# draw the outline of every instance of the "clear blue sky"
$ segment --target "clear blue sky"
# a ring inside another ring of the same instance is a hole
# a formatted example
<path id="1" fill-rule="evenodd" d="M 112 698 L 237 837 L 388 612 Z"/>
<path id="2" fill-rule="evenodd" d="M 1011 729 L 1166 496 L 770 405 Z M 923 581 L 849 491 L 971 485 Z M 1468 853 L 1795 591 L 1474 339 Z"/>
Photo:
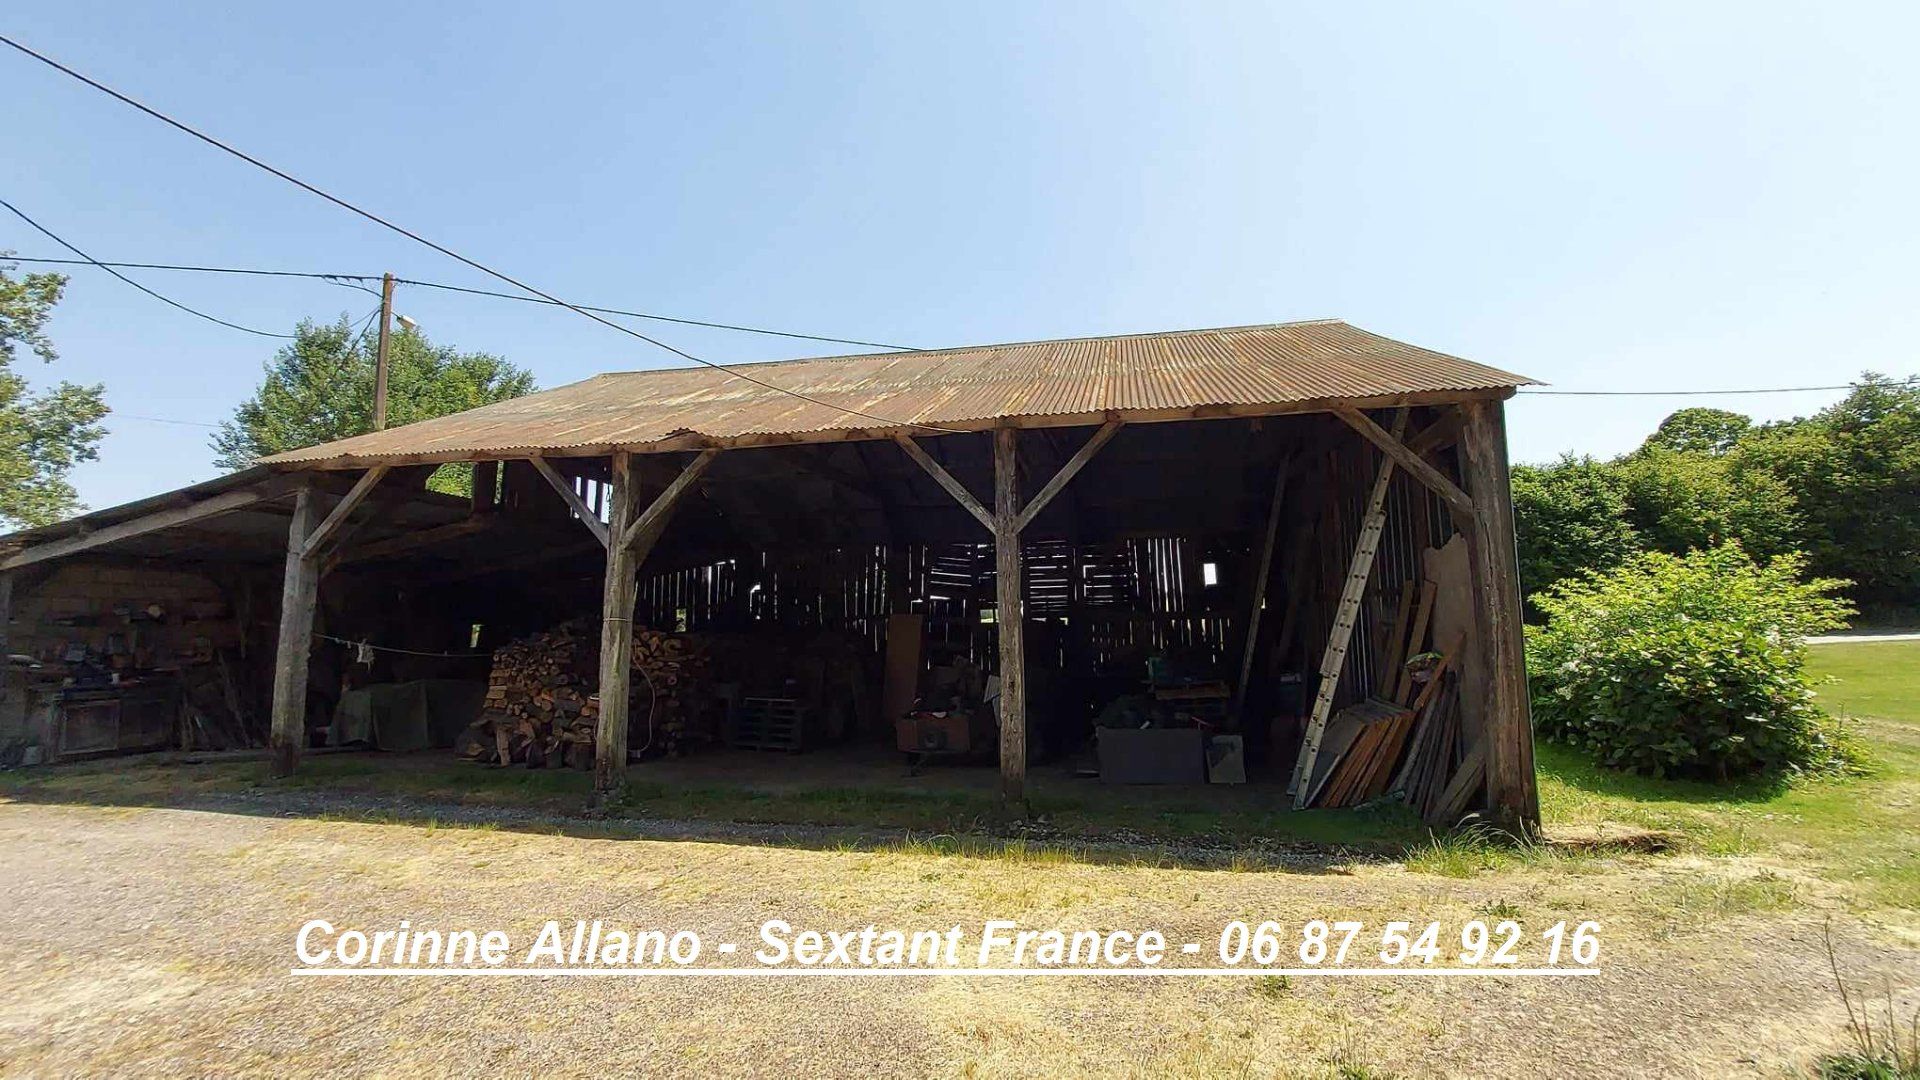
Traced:
<path id="1" fill-rule="evenodd" d="M 1865 368 L 1912 374 L 1920 328 L 1920 69 L 1915 5 L 1203 4 L 407 4 L 378 9 L 179 3 L 164 5 L 23 5 L 7 11 L 5 32 L 300 175 L 572 300 L 927 346 L 1329 317 L 1582 390 L 1841 383 Z M 3 195 L 98 257 L 408 275 L 485 286 L 483 278 L 194 142 L 30 60 L 0 54 L 0 97 L 8 106 Z M 250 390 L 274 344 L 188 318 L 93 270 L 78 270 L 52 328 L 64 359 L 41 375 L 104 383 L 121 414 L 217 422 Z M 506 354 L 548 386 L 673 359 L 566 312 L 403 289 L 397 305 L 439 341 Z M 1813 411 L 1837 394 L 1708 400 L 1524 398 L 1510 405 L 1515 458 L 1629 449 L 1670 409 L 1722 403 L 1766 418 Z M 212 476 L 207 429 L 121 417 L 78 486 L 95 508 Z M 301 317 L 364 316 L 375 299 L 334 285 L 146 274 L 146 283 L 240 323 L 285 330 Z M 735 335 L 662 328 L 661 337 L 721 362 L 830 351 Z M 16 221 L 1 221 L 0 246 L 25 255 L 62 254 Z"/>

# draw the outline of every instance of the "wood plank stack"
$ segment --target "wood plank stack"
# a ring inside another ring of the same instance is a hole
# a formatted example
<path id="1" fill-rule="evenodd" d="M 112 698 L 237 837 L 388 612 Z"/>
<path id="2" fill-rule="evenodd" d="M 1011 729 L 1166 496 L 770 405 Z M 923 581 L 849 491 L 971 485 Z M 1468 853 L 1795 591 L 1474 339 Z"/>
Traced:
<path id="1" fill-rule="evenodd" d="M 1377 699 L 1369 699 L 1340 711 L 1332 723 L 1357 725 L 1358 731 L 1313 794 L 1312 806 L 1343 807 L 1357 805 L 1380 794 L 1391 775 L 1390 771 L 1414 723 L 1415 711 L 1402 706 Z"/>
<path id="2" fill-rule="evenodd" d="M 1382 693 L 1339 714 L 1344 725 L 1354 729 L 1341 754 L 1312 793 L 1312 805 L 1331 807 L 1357 806 L 1391 791 L 1401 791 L 1418 809 L 1433 803 L 1452 774 L 1452 757 L 1438 752 L 1444 747 L 1450 751 L 1458 725 L 1458 684 L 1449 672 L 1452 656 L 1424 653 L 1437 589 L 1433 582 L 1407 583 L 1401 595 L 1377 680 Z"/>
<path id="3" fill-rule="evenodd" d="M 576 619 L 496 648 L 481 716 L 458 745 L 466 756 L 491 764 L 523 763 L 529 767 L 591 768 L 600 713 L 598 625 Z M 691 637 L 636 627 L 633 643 L 629 745 L 636 752 L 654 749 L 676 754 L 705 733 L 698 724 L 706 710 L 709 666 L 705 646 Z"/>

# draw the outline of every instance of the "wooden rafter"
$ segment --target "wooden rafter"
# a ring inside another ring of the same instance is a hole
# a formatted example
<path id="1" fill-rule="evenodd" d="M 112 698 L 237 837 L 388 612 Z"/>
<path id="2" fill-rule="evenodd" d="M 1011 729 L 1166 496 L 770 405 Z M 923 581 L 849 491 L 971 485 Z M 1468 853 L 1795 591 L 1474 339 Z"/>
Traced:
<path id="1" fill-rule="evenodd" d="M 333 562 L 335 566 L 394 557 L 452 540 L 472 535 L 498 527 L 491 518 L 472 517 L 371 542 L 336 553 Z"/>
<path id="2" fill-rule="evenodd" d="M 275 478 L 252 487 L 226 492 L 179 506 L 165 508 L 138 517 L 25 548 L 0 559 L 0 570 L 11 570 L 50 559 L 65 557 L 120 541 L 241 510 L 284 497 L 296 484 L 286 478 Z"/>
<path id="3" fill-rule="evenodd" d="M 607 526 L 591 508 L 587 506 L 569 482 L 542 457 L 535 456 L 528 459 L 536 471 L 560 496 L 576 517 L 598 540 L 603 548 L 609 547 L 610 538 Z"/>

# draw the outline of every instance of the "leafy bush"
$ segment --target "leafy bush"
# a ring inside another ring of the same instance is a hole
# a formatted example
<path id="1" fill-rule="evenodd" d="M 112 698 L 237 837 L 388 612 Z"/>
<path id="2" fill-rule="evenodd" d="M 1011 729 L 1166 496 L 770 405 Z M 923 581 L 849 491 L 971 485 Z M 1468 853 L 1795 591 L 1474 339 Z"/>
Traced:
<path id="1" fill-rule="evenodd" d="M 1655 552 L 1635 555 L 1615 570 L 1566 579 L 1533 599 L 1548 618 L 1545 627 L 1528 627 L 1528 651 L 1535 720 L 1543 734 L 1590 752 L 1606 766 L 1655 775 L 1722 779 L 1758 773 L 1829 770 L 1842 764 L 1846 754 L 1832 722 L 1815 704 L 1805 666 L 1804 636 L 1843 626 L 1853 609 L 1830 594 L 1847 584 L 1836 580 L 1801 581 L 1804 557 L 1794 553 L 1757 564 L 1735 543 L 1678 556 Z"/>

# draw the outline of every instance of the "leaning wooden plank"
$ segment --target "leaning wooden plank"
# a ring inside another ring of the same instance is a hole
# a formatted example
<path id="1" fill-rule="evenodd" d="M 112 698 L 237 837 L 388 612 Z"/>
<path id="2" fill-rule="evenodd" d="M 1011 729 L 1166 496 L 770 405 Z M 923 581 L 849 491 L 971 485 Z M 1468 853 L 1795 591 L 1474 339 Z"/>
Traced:
<path id="1" fill-rule="evenodd" d="M 1389 454 L 1382 458 L 1367 505 L 1367 509 L 1338 604 L 1321 665 L 1318 690 L 1291 786 L 1295 809 L 1306 808 L 1310 792 L 1301 778 L 1311 776 L 1353 632 L 1384 526 L 1387 495 L 1394 468 L 1394 458 Z M 1396 415 L 1392 434 L 1396 441 L 1406 426 L 1408 410 L 1402 407 Z"/>
<path id="2" fill-rule="evenodd" d="M 1257 646 L 1275 550 L 1292 454 L 1288 451 L 1282 455 L 1277 465 L 1267 524 L 1260 553 L 1245 634 L 1245 641 L 1239 678 L 1234 687 L 1230 716 L 1237 720 L 1241 717 L 1256 655 Z"/>
<path id="3" fill-rule="evenodd" d="M 1469 749 L 1426 820 L 1428 824 L 1443 827 L 1450 827 L 1458 823 L 1484 789 L 1486 740 L 1482 737 Z"/>
<path id="4" fill-rule="evenodd" d="M 1381 655 L 1383 660 L 1376 686 L 1390 691 L 1384 695 L 1395 701 L 1400 700 L 1391 694 L 1403 669 L 1403 665 L 1410 655 L 1407 639 L 1415 592 L 1415 584 L 1410 580 L 1403 584 L 1394 619 Z"/>
<path id="5" fill-rule="evenodd" d="M 1406 652 L 1402 659 L 1402 667 L 1398 674 L 1393 700 L 1405 703 L 1412 691 L 1412 672 L 1405 667 L 1405 662 L 1420 653 L 1427 636 L 1427 628 L 1430 620 L 1438 587 L 1431 581 L 1422 581 L 1419 598 L 1414 615 Z"/>

